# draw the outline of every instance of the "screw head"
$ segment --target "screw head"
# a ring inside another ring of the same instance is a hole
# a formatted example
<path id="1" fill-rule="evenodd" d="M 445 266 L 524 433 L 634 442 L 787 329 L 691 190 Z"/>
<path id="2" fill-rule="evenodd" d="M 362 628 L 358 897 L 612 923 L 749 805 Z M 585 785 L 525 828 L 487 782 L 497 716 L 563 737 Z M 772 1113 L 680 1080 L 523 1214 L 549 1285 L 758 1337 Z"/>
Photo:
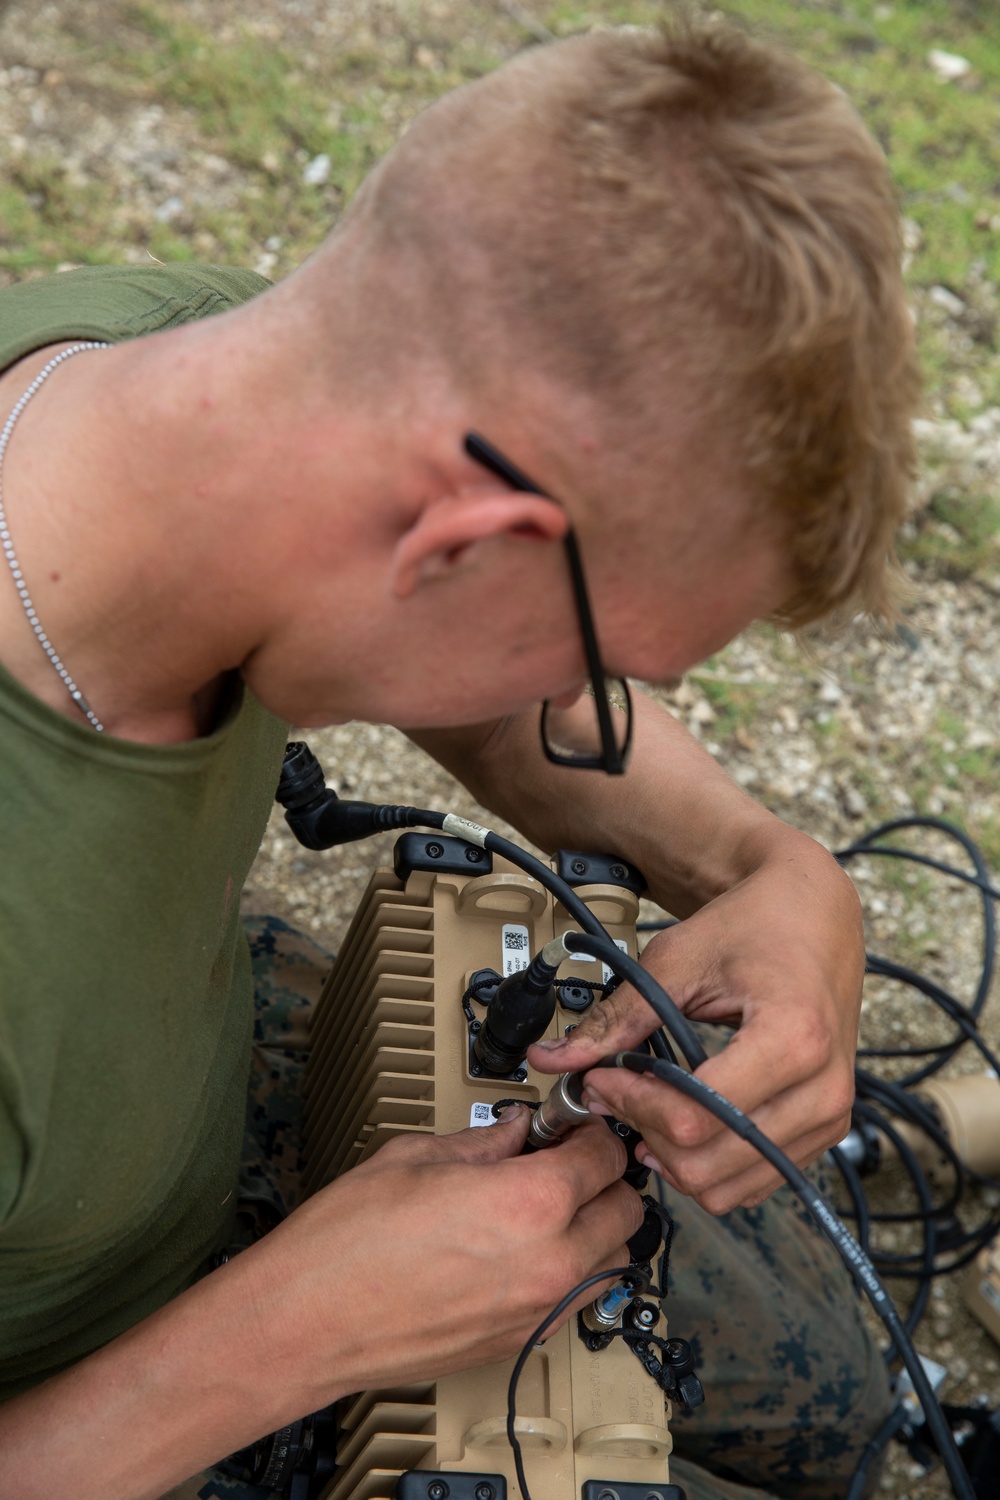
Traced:
<path id="1" fill-rule="evenodd" d="M 474 1061 L 470 1063 L 470 1072 L 471 1076 L 478 1077 L 482 1075 L 482 1067 L 478 1062 Z"/>
<path id="2" fill-rule="evenodd" d="M 478 1034 L 481 1029 L 481 1024 L 478 1020 L 474 1020 L 469 1023 L 470 1032 L 474 1035 Z"/>
<path id="3" fill-rule="evenodd" d="M 613 1132 L 623 1138 L 628 1136 L 631 1127 L 625 1122 L 621 1121 L 615 1121 L 612 1127 Z"/>
<path id="4" fill-rule="evenodd" d="M 484 855 L 484 851 L 476 846 L 468 846 L 465 851 L 465 859 L 470 863 L 478 863 L 483 861 Z"/>
<path id="5" fill-rule="evenodd" d="M 605 1488 L 599 1493 L 598 1500 L 620 1500 L 620 1498 L 617 1491 L 609 1488 Z"/>
<path id="6" fill-rule="evenodd" d="M 629 873 L 627 867 L 619 863 L 611 866 L 609 873 L 617 880 L 623 880 L 627 879 Z"/>
<path id="7" fill-rule="evenodd" d="M 511 1075 L 513 1080 L 519 1082 L 525 1082 L 527 1075 L 525 1068 L 519 1068 Z"/>
<path id="8" fill-rule="evenodd" d="M 427 857 L 434 859 L 440 859 L 444 853 L 443 845 L 437 842 L 427 842 L 425 849 Z M 432 1497 L 432 1500 L 437 1500 L 437 1497 Z"/>
<path id="9" fill-rule="evenodd" d="M 495 1489 L 488 1481 L 478 1484 L 475 1490 L 475 1500 L 495 1500 Z"/>
<path id="10" fill-rule="evenodd" d="M 428 1500 L 446 1500 L 450 1493 L 450 1489 L 447 1483 L 441 1480 L 435 1480 L 428 1484 L 427 1489 Z"/>
<path id="11" fill-rule="evenodd" d="M 586 875 L 588 868 L 588 864 L 586 860 L 578 858 L 573 860 L 571 864 L 571 869 L 572 873 L 578 876 Z M 603 1494 L 598 1500 L 606 1500 Z"/>

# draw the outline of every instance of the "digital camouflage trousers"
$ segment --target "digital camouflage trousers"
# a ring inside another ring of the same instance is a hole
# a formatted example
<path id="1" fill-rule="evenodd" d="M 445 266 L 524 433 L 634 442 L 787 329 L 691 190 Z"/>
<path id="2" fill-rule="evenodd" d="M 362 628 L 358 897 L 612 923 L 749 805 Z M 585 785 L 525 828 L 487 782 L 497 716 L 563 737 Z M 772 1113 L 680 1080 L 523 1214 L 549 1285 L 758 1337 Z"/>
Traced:
<path id="1" fill-rule="evenodd" d="M 673 1410 L 671 1480 L 695 1500 L 842 1500 L 861 1450 L 891 1410 L 886 1367 L 866 1328 L 852 1283 L 832 1247 L 821 1237 L 791 1191 L 783 1188 L 760 1207 L 713 1218 L 688 1199 L 667 1194 L 675 1225 L 666 1308 L 671 1334 L 691 1341 L 706 1394 L 705 1404 L 693 1413 Z M 300 1080 L 308 1043 L 306 1022 L 331 962 L 330 954 L 277 918 L 246 918 L 256 984 L 256 1023 L 241 1185 L 243 1215 L 265 1229 L 296 1205 L 300 1167 Z M 167 1500 L 273 1500 L 272 1492 L 207 1470 L 171 1491 Z"/>

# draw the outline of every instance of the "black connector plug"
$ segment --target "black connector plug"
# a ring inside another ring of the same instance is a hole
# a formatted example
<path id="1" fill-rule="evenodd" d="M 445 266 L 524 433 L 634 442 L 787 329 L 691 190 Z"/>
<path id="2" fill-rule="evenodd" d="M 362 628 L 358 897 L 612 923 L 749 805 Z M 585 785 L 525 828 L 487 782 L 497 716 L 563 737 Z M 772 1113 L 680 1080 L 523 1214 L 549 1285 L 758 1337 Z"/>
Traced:
<path id="1" fill-rule="evenodd" d="M 484 1021 L 474 1043 L 474 1053 L 484 1072 L 493 1076 L 507 1076 L 521 1066 L 529 1046 L 543 1036 L 555 1013 L 556 993 L 553 981 L 559 964 L 549 964 L 539 952 L 527 968 L 511 975 L 502 981 L 488 1007 Z"/>
<path id="2" fill-rule="evenodd" d="M 298 841 L 306 848 L 318 851 L 366 838 L 383 831 L 417 826 L 442 827 L 443 815 L 410 807 L 341 800 L 326 784 L 322 768 L 308 745 L 303 742 L 290 742 L 287 746 L 275 799 L 285 808 L 285 819 Z"/>

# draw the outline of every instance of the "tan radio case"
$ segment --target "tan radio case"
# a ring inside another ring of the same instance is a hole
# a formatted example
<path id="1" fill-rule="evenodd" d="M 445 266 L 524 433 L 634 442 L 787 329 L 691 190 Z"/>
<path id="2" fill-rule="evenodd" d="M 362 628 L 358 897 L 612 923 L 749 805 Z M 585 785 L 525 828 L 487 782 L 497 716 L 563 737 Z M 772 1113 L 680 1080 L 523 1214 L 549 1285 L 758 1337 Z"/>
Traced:
<path id="1" fill-rule="evenodd" d="M 544 1099 L 555 1079 L 529 1070 L 523 1082 L 477 1077 L 470 1072 L 469 1026 L 461 1002 L 473 970 L 523 963 L 553 937 L 575 926 L 538 882 L 497 858 L 492 873 L 466 876 L 416 869 L 403 881 L 387 868 L 374 872 L 316 1009 L 307 1079 L 306 1187 L 312 1193 L 402 1132 L 444 1133 L 467 1127 L 500 1098 Z M 600 1352 L 589 1351 L 578 1335 L 575 1318 L 531 1354 L 519 1382 L 517 1430 L 533 1500 L 599 1500 L 618 1486 L 642 1485 L 642 1500 L 670 1500 L 668 1402 L 621 1338 Z M 511 1361 L 390 1390 L 366 1391 L 349 1400 L 342 1415 L 337 1472 L 323 1500 L 393 1500 L 400 1475 L 413 1470 L 504 1476 L 510 1500 L 520 1496 L 505 1424 Z M 636 956 L 637 897 L 621 886 L 592 885 L 577 892 L 620 945 Z M 579 955 L 559 971 L 602 985 L 602 965 Z M 558 1006 L 549 1034 L 560 1034 L 579 1017 Z M 655 1333 L 666 1335 L 662 1317 Z"/>

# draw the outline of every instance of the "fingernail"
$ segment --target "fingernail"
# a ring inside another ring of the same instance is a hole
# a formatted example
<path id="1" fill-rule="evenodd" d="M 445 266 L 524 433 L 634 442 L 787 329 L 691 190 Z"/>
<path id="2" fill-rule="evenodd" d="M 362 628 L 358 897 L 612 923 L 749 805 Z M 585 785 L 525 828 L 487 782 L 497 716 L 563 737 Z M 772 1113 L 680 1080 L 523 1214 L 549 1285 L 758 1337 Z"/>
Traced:
<path id="1" fill-rule="evenodd" d="M 502 1111 L 498 1118 L 498 1123 L 508 1123 L 520 1117 L 522 1105 L 515 1102 L 506 1106 Z"/>
<path id="2" fill-rule="evenodd" d="M 640 1147 L 636 1153 L 637 1160 L 647 1167 L 651 1170 L 663 1175 L 665 1171 L 663 1164 L 647 1149 Z"/>
<path id="3" fill-rule="evenodd" d="M 608 1117 L 613 1115 L 613 1110 L 601 1100 L 595 1096 L 588 1098 L 584 1096 L 585 1102 L 590 1113 L 596 1115 Z"/>
<path id="4" fill-rule="evenodd" d="M 563 1038 L 541 1040 L 535 1044 L 538 1048 L 547 1052 L 553 1052 L 565 1047 L 568 1039 Z"/>

